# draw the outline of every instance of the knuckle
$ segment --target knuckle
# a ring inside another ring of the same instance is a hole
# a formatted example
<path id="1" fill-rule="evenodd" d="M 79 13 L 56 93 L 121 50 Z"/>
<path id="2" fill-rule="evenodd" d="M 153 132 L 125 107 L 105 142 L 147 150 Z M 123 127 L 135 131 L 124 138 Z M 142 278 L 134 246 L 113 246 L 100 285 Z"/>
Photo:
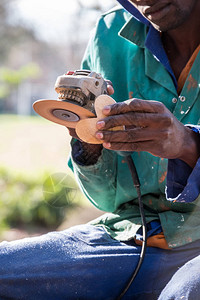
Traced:
<path id="1" fill-rule="evenodd" d="M 165 130 L 161 132 L 162 138 L 162 143 L 160 143 L 161 145 L 161 147 L 165 147 L 165 143 L 166 145 L 165 141 L 167 141 L 171 139 L 172 134 L 171 130 Z"/>
<path id="2" fill-rule="evenodd" d="M 112 81 L 111 81 L 107 79 L 105 79 L 107 85 L 109 85 L 113 86 Z"/>
<path id="3" fill-rule="evenodd" d="M 111 117 L 107 117 L 105 123 L 105 128 L 103 129 L 107 130 L 114 129 L 112 128 L 117 127 L 123 125 L 124 123 L 121 117 L 119 116 L 109 116 Z"/>
<path id="4" fill-rule="evenodd" d="M 124 124 L 128 126 L 129 126 L 133 125 L 134 121 L 133 122 L 134 118 L 133 120 L 134 117 L 136 121 L 136 119 L 133 113 L 131 112 L 127 113 L 121 117 L 124 119 L 120 120 L 123 122 L 124 120 Z"/>
<path id="5" fill-rule="evenodd" d="M 161 102 L 157 101 L 156 104 L 159 112 L 164 112 L 165 110 L 165 105 Z"/>
<path id="6" fill-rule="evenodd" d="M 127 140 L 130 141 L 135 140 L 136 136 L 136 133 L 132 130 L 128 130 L 127 133 Z"/>
<path id="7" fill-rule="evenodd" d="M 104 141 L 106 142 L 110 142 L 111 143 L 116 141 L 116 139 L 115 135 L 113 131 L 110 131 L 104 134 Z"/>
<path id="8" fill-rule="evenodd" d="M 169 136 L 170 136 L 170 132 L 168 130 L 164 130 L 166 131 L 162 132 L 162 136 L 164 140 L 168 140 Z"/>
<path id="9" fill-rule="evenodd" d="M 116 103 L 112 105 L 111 106 L 111 113 L 117 115 L 122 113 L 122 111 L 123 103 Z"/>
<path id="10" fill-rule="evenodd" d="M 116 149 L 120 151 L 120 150 L 123 151 L 124 151 L 124 143 L 117 143 L 116 145 Z"/>
<path id="11" fill-rule="evenodd" d="M 131 109 L 134 110 L 142 110 L 143 104 L 144 102 L 142 101 L 145 101 L 140 99 L 134 98 L 132 99 L 131 100 L 129 104 Z"/>
<path id="12" fill-rule="evenodd" d="M 110 128 L 116 127 L 118 124 L 117 120 L 119 120 L 115 117 L 110 117 L 112 118 L 109 118 L 108 124 Z"/>
<path id="13" fill-rule="evenodd" d="M 171 127 L 173 125 L 174 121 L 173 116 L 167 114 L 163 114 L 162 119 L 163 126 L 164 125 L 167 127 Z"/>
<path id="14" fill-rule="evenodd" d="M 130 151 L 138 151 L 139 147 L 139 143 L 130 143 Z"/>
<path id="15" fill-rule="evenodd" d="M 170 127 L 171 126 L 174 124 L 174 120 L 173 116 L 170 116 L 168 119 Z"/>

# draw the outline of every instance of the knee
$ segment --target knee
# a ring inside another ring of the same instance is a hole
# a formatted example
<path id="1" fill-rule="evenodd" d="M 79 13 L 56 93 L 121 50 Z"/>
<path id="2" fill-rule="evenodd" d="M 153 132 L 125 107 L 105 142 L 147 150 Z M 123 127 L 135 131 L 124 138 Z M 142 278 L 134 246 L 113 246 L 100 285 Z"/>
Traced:
<path id="1" fill-rule="evenodd" d="M 197 257 L 188 262 L 177 271 L 165 287 L 161 293 L 158 300 L 194 300 L 199 299 L 200 289 L 200 256 Z"/>

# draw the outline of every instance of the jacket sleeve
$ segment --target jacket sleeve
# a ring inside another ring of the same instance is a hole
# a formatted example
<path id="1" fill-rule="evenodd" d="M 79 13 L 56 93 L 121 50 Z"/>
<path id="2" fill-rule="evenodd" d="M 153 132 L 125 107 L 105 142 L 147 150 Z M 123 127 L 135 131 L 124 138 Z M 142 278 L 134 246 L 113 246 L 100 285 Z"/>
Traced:
<path id="1" fill-rule="evenodd" d="M 168 168 L 166 184 L 166 194 L 167 200 L 175 202 L 180 202 L 187 203 L 195 201 L 199 197 L 200 191 L 200 157 L 193 169 L 184 162 L 178 159 L 168 159 Z M 196 126 L 188 125 L 194 132 L 200 133 L 200 126 Z"/>
<path id="2" fill-rule="evenodd" d="M 71 156 L 68 163 L 69 166 L 73 171 L 80 188 L 89 200 L 99 209 L 105 211 L 111 212 L 116 209 L 115 200 L 115 196 L 116 192 L 115 183 L 117 163 L 117 155 L 112 151 L 107 150 L 103 148 L 101 155 L 96 163 L 92 165 L 86 165 L 78 152 L 77 147 L 75 147 L 75 142 L 76 142 L 73 138 L 71 144 L 72 147 Z M 94 48 L 95 38 L 95 33 L 93 30 L 81 64 L 81 69 L 85 69 L 92 70 L 96 69 L 95 63 L 97 63 L 96 56 Z"/>
<path id="3" fill-rule="evenodd" d="M 74 159 L 72 154 L 71 157 L 69 166 L 72 168 L 76 179 L 81 189 L 86 196 L 92 203 L 94 205 L 99 209 L 104 211 L 111 212 L 115 211 L 117 207 L 115 202 L 116 188 L 117 164 L 117 154 L 114 152 L 103 148 L 101 155 L 96 163 L 88 166 L 77 163 Z"/>

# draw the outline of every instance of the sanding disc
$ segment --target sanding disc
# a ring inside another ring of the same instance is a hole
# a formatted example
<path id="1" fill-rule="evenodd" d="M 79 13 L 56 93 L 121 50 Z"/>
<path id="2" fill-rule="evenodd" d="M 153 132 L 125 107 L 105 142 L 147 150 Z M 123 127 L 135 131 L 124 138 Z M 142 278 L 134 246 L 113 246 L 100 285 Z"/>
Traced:
<path id="1" fill-rule="evenodd" d="M 93 113 L 86 109 L 78 105 L 71 103 L 63 101 L 57 100 L 44 100 L 42 99 L 35 102 L 34 101 L 33 107 L 36 112 L 37 113 L 41 116 L 51 121 L 64 126 L 71 128 L 75 128 L 78 122 L 81 120 L 94 117 L 96 116 Z"/>
<path id="2" fill-rule="evenodd" d="M 102 140 L 98 140 L 95 136 L 95 135 L 97 131 L 96 124 L 99 119 L 100 118 L 90 118 L 92 119 L 88 119 L 80 120 L 77 125 L 75 131 L 76 129 L 76 133 L 80 139 L 84 142 L 91 144 L 102 144 L 103 142 Z"/>
<path id="3" fill-rule="evenodd" d="M 95 137 L 96 132 L 98 131 L 96 127 L 96 125 L 97 121 L 105 117 L 105 116 L 102 111 L 104 107 L 104 106 L 109 105 L 116 103 L 114 99 L 107 95 L 100 95 L 95 99 L 95 103 L 94 104 L 97 117 L 95 118 L 80 120 L 77 124 L 76 129 L 75 129 L 78 136 L 81 140 L 87 143 L 96 144 L 102 144 L 104 140 L 100 140 Z M 108 129 L 114 131 L 118 131 L 125 130 L 125 126 L 117 126 L 113 128 Z"/>

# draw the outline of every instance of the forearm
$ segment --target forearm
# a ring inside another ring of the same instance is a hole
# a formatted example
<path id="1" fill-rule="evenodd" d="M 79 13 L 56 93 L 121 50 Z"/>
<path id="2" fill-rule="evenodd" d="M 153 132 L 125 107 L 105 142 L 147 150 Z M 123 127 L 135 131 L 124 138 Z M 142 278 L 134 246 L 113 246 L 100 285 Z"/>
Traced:
<path id="1" fill-rule="evenodd" d="M 105 149 L 101 149 L 101 153 L 99 157 L 99 149 L 93 152 L 94 156 L 94 160 L 93 162 L 97 159 L 96 163 L 90 164 L 84 164 L 79 155 L 79 161 L 77 161 L 75 155 L 73 154 L 74 150 L 75 143 L 72 147 L 72 159 L 73 170 L 76 178 L 82 191 L 93 204 L 98 208 L 105 211 L 114 211 L 116 208 L 115 198 L 116 194 L 116 180 L 117 158 L 117 154 Z M 90 146 L 88 147 L 86 146 L 85 150 L 89 151 Z M 91 151 L 95 150 L 91 146 L 92 150 Z M 85 158 L 88 158 L 87 153 Z M 92 156 L 91 153 L 90 151 L 90 156 Z"/>

